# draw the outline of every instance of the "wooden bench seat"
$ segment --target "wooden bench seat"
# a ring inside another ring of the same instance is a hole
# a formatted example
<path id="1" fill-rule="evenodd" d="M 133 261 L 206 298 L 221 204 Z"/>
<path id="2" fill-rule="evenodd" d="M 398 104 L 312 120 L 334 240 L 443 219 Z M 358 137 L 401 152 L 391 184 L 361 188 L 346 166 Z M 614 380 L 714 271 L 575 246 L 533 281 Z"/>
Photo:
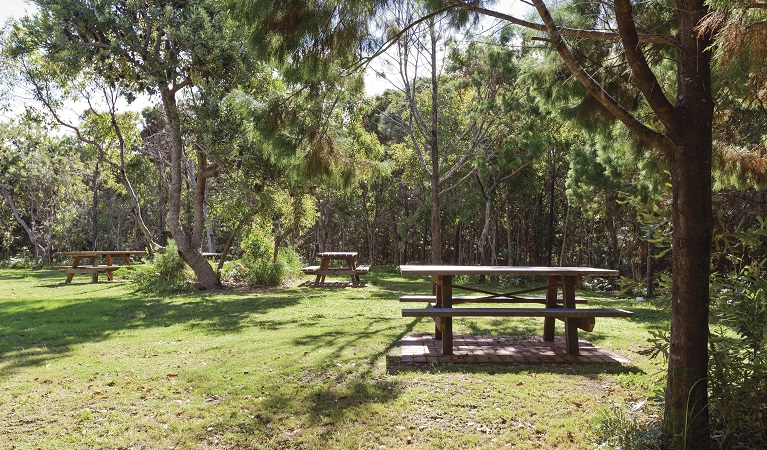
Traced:
<path id="1" fill-rule="evenodd" d="M 502 297 L 484 300 L 488 296 L 456 296 L 452 297 L 452 304 L 484 302 L 491 303 L 527 303 L 546 304 L 546 299 L 542 296 L 519 296 L 515 295 L 508 297 Z M 432 303 L 436 302 L 436 295 L 402 295 L 398 298 L 400 302 L 425 302 Z M 587 299 L 580 297 L 575 297 L 575 304 L 587 304 Z M 563 303 L 563 296 L 557 296 L 557 303 Z"/>
<path id="2" fill-rule="evenodd" d="M 301 269 L 305 274 L 314 275 L 363 275 L 368 273 L 370 266 L 361 266 L 355 269 L 345 268 L 334 268 L 334 267 L 322 269 L 320 266 L 309 266 Z"/>
<path id="3" fill-rule="evenodd" d="M 584 309 L 548 308 L 423 308 L 419 309 L 402 309 L 402 317 L 550 317 L 563 319 L 568 318 L 599 317 L 633 317 L 633 312 L 617 309 Z"/>
<path id="4" fill-rule="evenodd" d="M 54 266 L 54 270 L 55 269 L 63 273 L 79 274 L 100 273 L 106 273 L 116 271 L 124 266 L 118 265 L 100 265 L 98 266 L 80 266 L 76 267 L 66 266 Z"/>
<path id="5" fill-rule="evenodd" d="M 432 317 L 440 330 L 443 326 L 441 318 L 454 317 L 539 317 L 563 320 L 570 319 L 575 319 L 573 323 L 577 328 L 590 332 L 594 329 L 596 317 L 633 317 L 633 312 L 617 309 L 605 309 L 599 308 L 585 309 L 553 308 L 437 308 L 430 304 L 428 308 L 414 309 L 402 309 L 402 317 Z"/>
<path id="6" fill-rule="evenodd" d="M 309 266 L 301 269 L 302 272 L 306 274 L 316 274 L 317 270 L 319 270 L 320 266 Z"/>

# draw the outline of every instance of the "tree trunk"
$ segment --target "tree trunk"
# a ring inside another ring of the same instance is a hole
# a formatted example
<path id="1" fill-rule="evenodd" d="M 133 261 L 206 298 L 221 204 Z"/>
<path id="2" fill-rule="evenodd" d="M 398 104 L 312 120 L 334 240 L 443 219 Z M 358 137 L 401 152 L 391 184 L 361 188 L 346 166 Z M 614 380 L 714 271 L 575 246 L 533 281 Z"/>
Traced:
<path id="1" fill-rule="evenodd" d="M 9 193 L 6 189 L 0 189 L 0 191 L 7 202 L 17 222 L 20 224 L 27 234 L 30 240 L 32 247 L 32 254 L 35 255 L 35 265 L 38 261 L 39 250 L 45 250 L 38 244 L 38 240 L 33 230 L 20 215 Z"/>
<path id="2" fill-rule="evenodd" d="M 100 169 L 99 161 L 97 159 L 92 177 L 92 209 L 91 213 L 92 227 L 91 246 L 91 250 L 96 250 L 98 239 L 98 201 L 99 197 L 98 194 L 98 177 Z"/>
<path id="3" fill-rule="evenodd" d="M 197 277 L 201 287 L 205 289 L 217 289 L 221 287 L 221 283 L 217 274 L 199 250 L 200 241 L 192 242 L 184 229 L 180 219 L 182 184 L 183 145 L 180 127 L 180 120 L 174 92 L 164 87 L 161 93 L 170 131 L 171 181 L 168 193 L 169 202 L 168 223 L 171 234 L 176 242 L 179 254 L 192 269 Z M 199 237 L 202 224 L 196 222 L 193 226 L 198 229 L 192 234 Z M 195 192 L 195 209 L 197 209 L 199 192 Z M 198 215 L 195 210 L 195 222 L 198 221 Z"/>
<path id="4" fill-rule="evenodd" d="M 554 164 L 553 158 L 554 158 L 552 149 L 551 160 L 551 165 L 552 163 L 551 171 L 549 175 L 550 179 L 549 186 L 549 201 L 548 222 L 546 242 L 546 266 L 552 266 L 552 254 L 554 250 L 554 236 L 555 232 L 554 227 L 555 201 L 555 185 L 553 164 Z"/>
<path id="5" fill-rule="evenodd" d="M 610 249 L 612 256 L 613 269 L 620 270 L 620 258 L 621 260 L 620 248 L 618 244 L 617 228 L 615 222 L 615 218 L 616 200 L 612 197 L 608 199 L 606 221 L 607 226 L 610 239 Z"/>
<path id="6" fill-rule="evenodd" d="M 442 264 L 441 241 L 440 201 L 439 196 L 440 192 L 440 168 L 438 138 L 438 122 L 439 118 L 438 109 L 438 89 L 437 66 L 437 37 L 433 20 L 430 25 L 431 49 L 431 126 L 429 140 L 429 145 L 431 156 L 431 188 L 432 192 L 431 227 L 431 235 L 432 253 L 431 260 L 432 264 Z"/>
<path id="7" fill-rule="evenodd" d="M 285 231 L 275 238 L 275 241 L 273 251 L 273 263 L 277 262 L 279 252 L 279 248 L 283 240 L 289 236 L 293 232 L 293 228 L 289 226 Z"/>

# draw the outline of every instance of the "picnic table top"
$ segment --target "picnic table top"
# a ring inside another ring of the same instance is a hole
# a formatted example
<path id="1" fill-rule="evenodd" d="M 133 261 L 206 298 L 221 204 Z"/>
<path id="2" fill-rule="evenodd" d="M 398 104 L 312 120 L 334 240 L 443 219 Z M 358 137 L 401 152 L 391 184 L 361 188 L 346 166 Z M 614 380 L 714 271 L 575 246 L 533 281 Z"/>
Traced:
<path id="1" fill-rule="evenodd" d="M 119 250 L 97 250 L 93 251 L 87 250 L 89 251 L 78 251 L 56 252 L 53 256 L 97 256 L 102 255 L 125 256 L 145 254 L 145 251 Z"/>
<path id="2" fill-rule="evenodd" d="M 321 252 L 316 255 L 320 257 L 333 258 L 341 258 L 356 257 L 358 253 L 356 252 Z"/>
<path id="3" fill-rule="evenodd" d="M 407 275 L 538 275 L 603 276 L 610 277 L 619 276 L 619 271 L 607 269 L 584 267 L 570 267 L 516 266 L 470 266 L 448 265 L 401 265 L 400 272 Z"/>

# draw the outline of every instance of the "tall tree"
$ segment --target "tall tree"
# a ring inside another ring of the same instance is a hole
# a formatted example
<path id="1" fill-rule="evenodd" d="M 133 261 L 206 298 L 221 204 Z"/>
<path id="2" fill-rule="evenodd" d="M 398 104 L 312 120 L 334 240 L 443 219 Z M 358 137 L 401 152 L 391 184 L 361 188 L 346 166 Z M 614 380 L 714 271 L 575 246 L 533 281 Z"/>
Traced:
<path id="1" fill-rule="evenodd" d="M 216 2 L 205 0 L 156 0 L 144 2 L 109 2 L 89 0 L 37 0 L 38 11 L 35 16 L 23 19 L 20 26 L 27 31 L 28 38 L 21 51 L 39 51 L 46 57 L 64 64 L 87 67 L 109 84 L 115 85 L 124 94 L 130 97 L 140 94 L 154 94 L 160 97 L 166 117 L 170 147 L 170 173 L 168 225 L 181 255 L 194 271 L 202 288 L 216 288 L 220 286 L 219 277 L 201 254 L 200 247 L 204 225 L 204 190 L 207 180 L 218 175 L 219 167 L 214 164 L 197 164 L 195 176 L 198 185 L 194 195 L 191 231 L 183 224 L 181 215 L 185 145 L 182 133 L 179 96 L 196 85 L 198 80 L 213 77 L 226 79 L 242 48 L 232 37 L 225 14 Z M 197 160 L 205 161 L 204 149 L 197 149 Z"/>
<path id="2" fill-rule="evenodd" d="M 671 336 L 665 416 L 666 432 L 674 448 L 707 448 L 710 442 L 707 399 L 708 331 L 708 283 L 712 221 L 711 196 L 712 121 L 714 108 L 711 77 L 711 47 L 714 31 L 700 29 L 709 10 L 703 0 L 677 0 L 666 23 L 661 23 L 653 5 L 634 5 L 628 0 L 619 0 L 600 6 L 592 26 L 616 23 L 618 32 L 607 29 L 577 29 L 564 27 L 556 20 L 543 0 L 532 0 L 543 24 L 535 24 L 464 2 L 454 2 L 455 7 L 488 15 L 540 30 L 574 76 L 599 103 L 602 107 L 625 125 L 639 140 L 661 151 L 668 162 L 671 172 L 673 195 L 673 222 L 674 274 Z M 591 73 L 573 49 L 577 44 L 568 40 L 568 36 L 596 39 L 617 43 L 616 50 L 626 62 L 618 67 L 631 75 L 622 81 L 636 90 L 653 116 L 646 118 L 632 112 L 632 105 L 625 104 Z M 662 84 L 651 63 L 658 52 L 670 55 L 676 62 L 676 83 Z M 641 34 L 638 30 L 653 30 Z M 671 50 L 659 50 L 660 45 Z"/>

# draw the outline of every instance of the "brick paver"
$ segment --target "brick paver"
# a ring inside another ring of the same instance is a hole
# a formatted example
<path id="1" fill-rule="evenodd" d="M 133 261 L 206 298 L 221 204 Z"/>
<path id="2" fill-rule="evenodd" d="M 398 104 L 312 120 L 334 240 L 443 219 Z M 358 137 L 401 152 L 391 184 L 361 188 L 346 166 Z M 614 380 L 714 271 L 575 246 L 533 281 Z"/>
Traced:
<path id="1" fill-rule="evenodd" d="M 441 341 L 435 340 L 433 335 L 416 335 L 403 336 L 401 357 L 403 363 L 452 362 L 479 364 L 561 364 L 566 363 L 589 364 L 626 364 L 630 361 L 614 353 L 596 346 L 583 338 L 579 338 L 580 356 L 567 355 L 564 337 L 555 337 L 554 341 L 548 342 L 539 337 L 487 336 L 454 335 L 454 356 L 442 356 L 441 351 Z"/>

